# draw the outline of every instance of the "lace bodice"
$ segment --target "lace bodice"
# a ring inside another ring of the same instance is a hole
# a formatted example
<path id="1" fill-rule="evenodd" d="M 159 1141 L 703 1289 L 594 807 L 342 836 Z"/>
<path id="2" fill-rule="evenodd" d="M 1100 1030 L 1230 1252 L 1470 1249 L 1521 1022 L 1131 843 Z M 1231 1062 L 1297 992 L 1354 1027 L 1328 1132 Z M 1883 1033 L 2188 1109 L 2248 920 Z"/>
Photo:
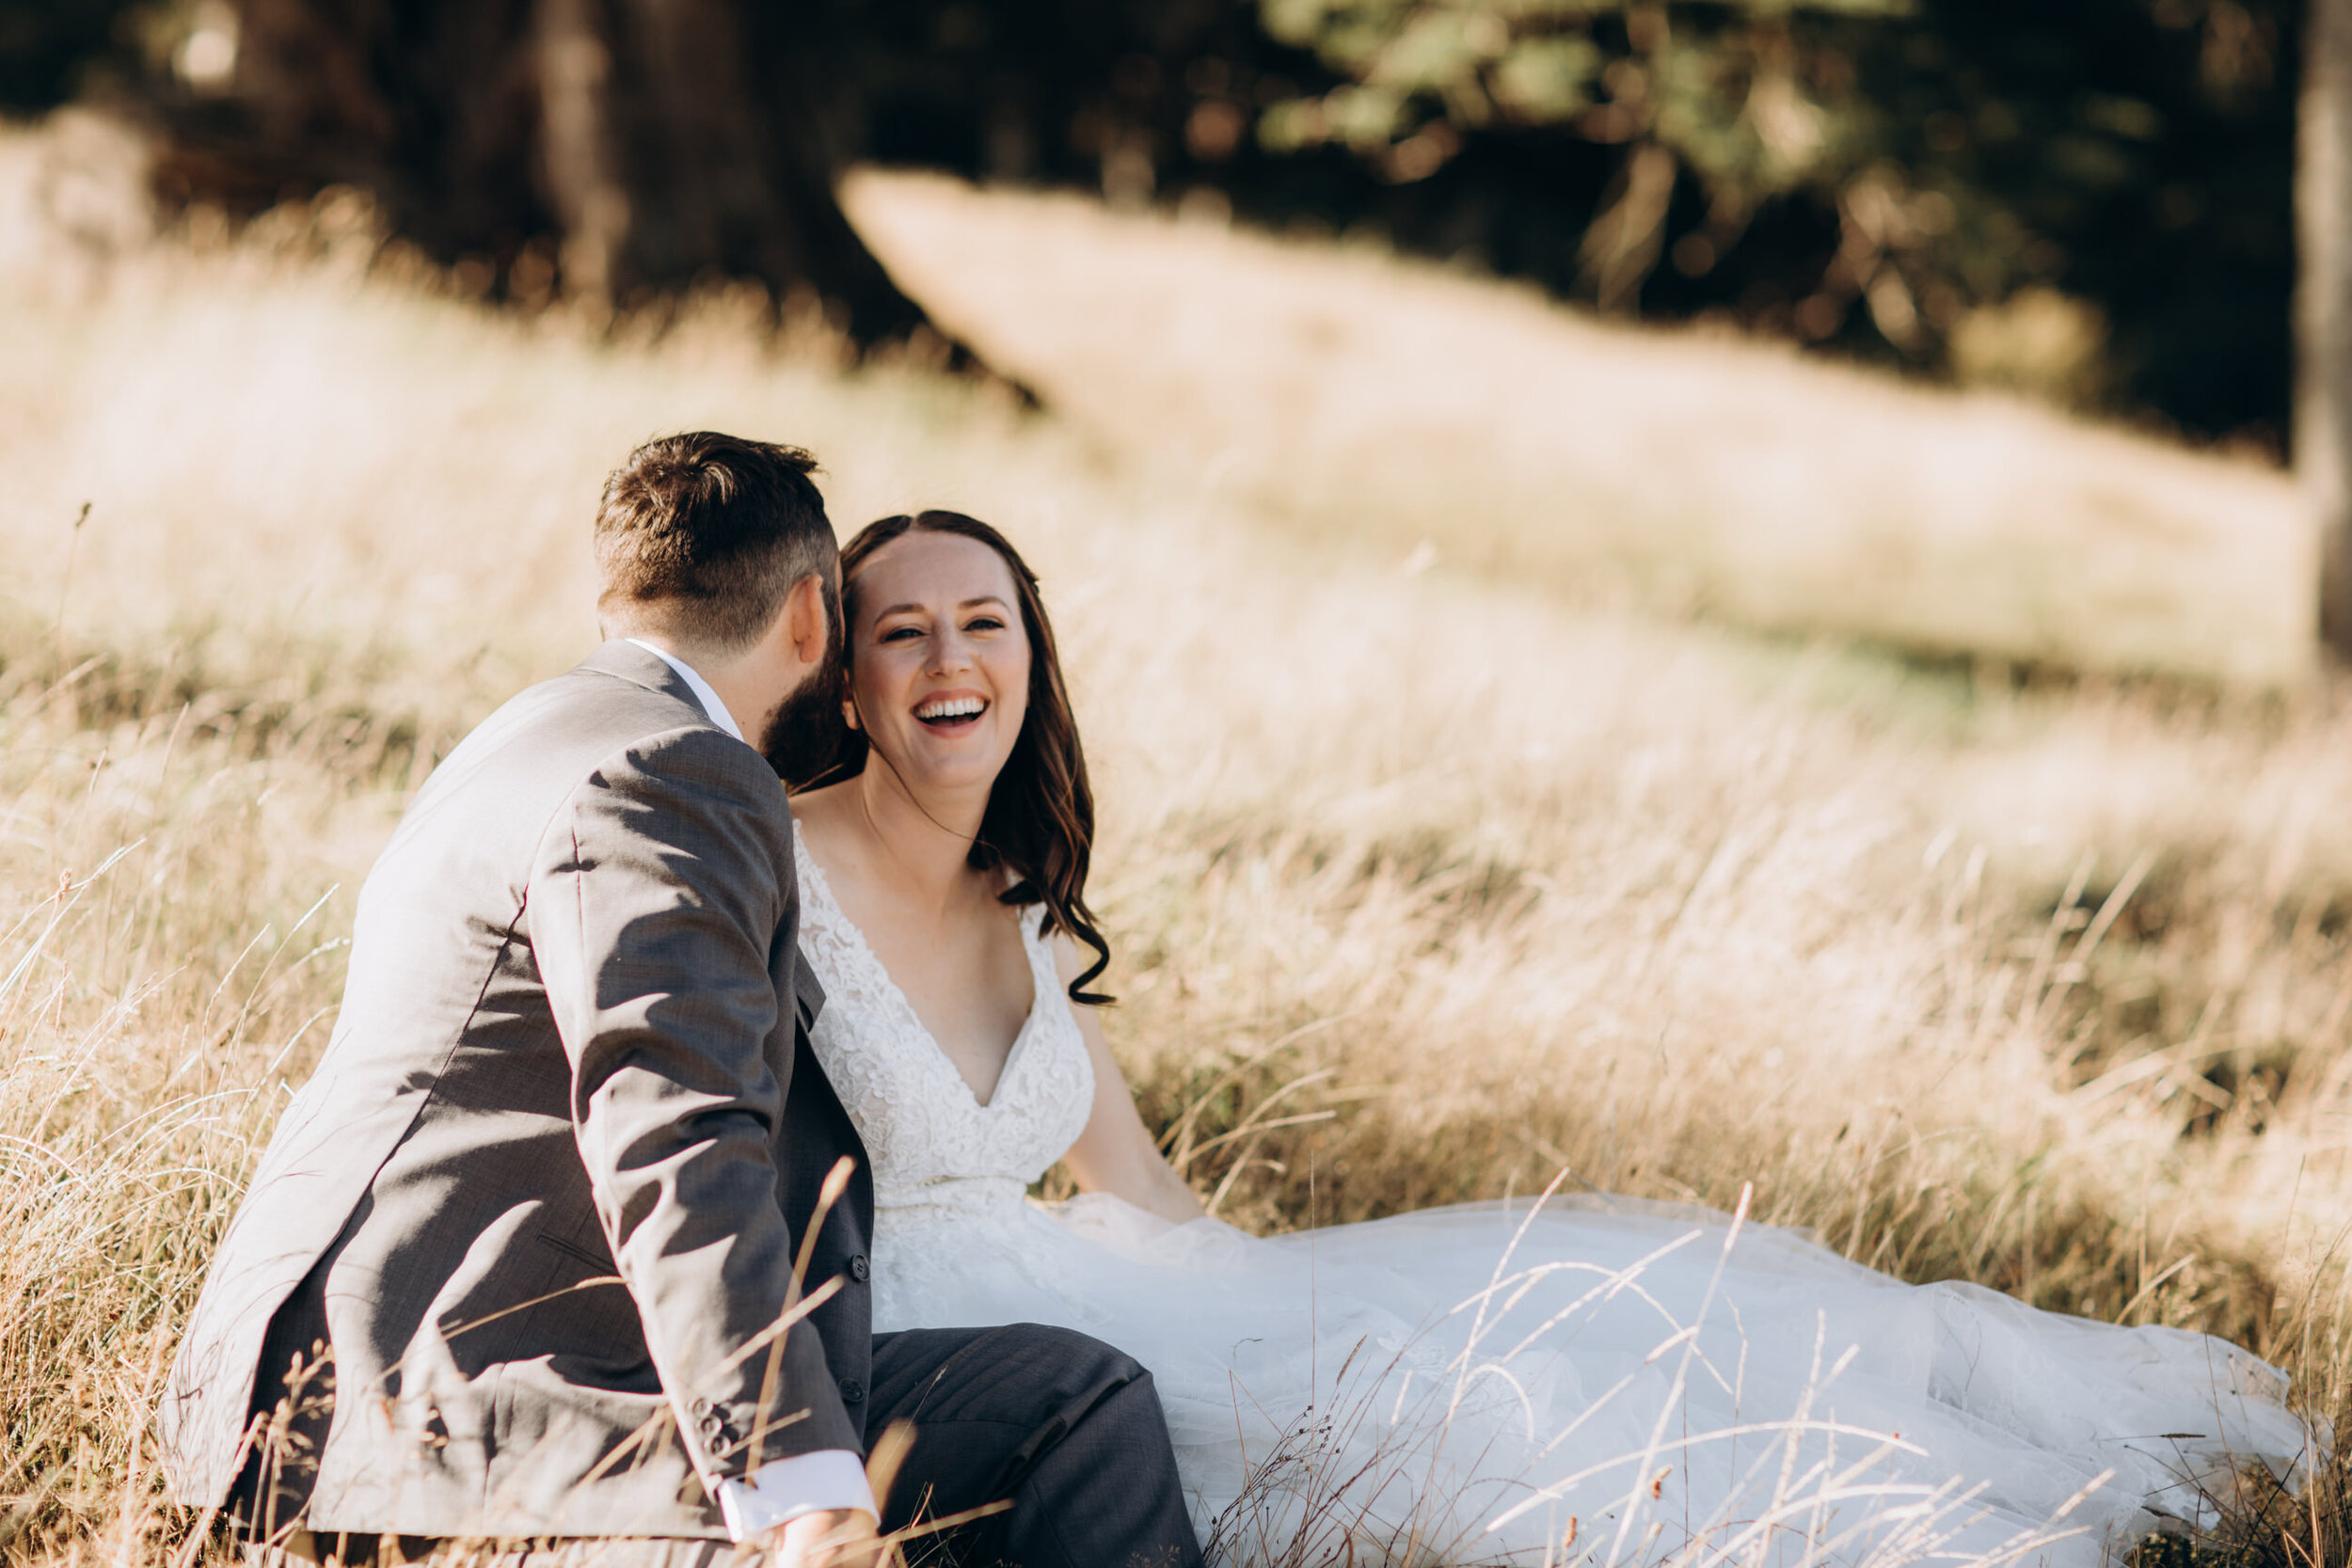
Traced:
<path id="1" fill-rule="evenodd" d="M 801 944 L 826 993 L 826 1005 L 811 1035 L 812 1047 L 866 1148 L 874 1179 L 878 1230 L 917 1219 L 1021 1205 L 1028 1187 L 1063 1155 L 1086 1127 L 1095 1088 L 1091 1063 L 1069 1000 L 1060 986 L 1041 905 L 1026 909 L 1019 922 L 1033 977 L 1034 1000 L 987 1104 L 982 1105 L 834 896 L 826 878 L 795 834 L 795 858 L 802 892 Z"/>

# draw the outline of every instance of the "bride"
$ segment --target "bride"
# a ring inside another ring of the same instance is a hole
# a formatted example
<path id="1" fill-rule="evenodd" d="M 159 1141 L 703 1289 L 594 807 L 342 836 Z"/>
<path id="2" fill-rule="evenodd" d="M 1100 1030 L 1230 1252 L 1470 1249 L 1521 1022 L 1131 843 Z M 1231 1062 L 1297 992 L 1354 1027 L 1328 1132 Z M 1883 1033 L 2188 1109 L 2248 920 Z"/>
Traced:
<path id="1" fill-rule="evenodd" d="M 2164 1520 L 2210 1523 L 2210 1497 L 2255 1465 L 2298 1485 L 2310 1440 L 2274 1369 L 2222 1340 L 2172 1329 L 2116 1327 L 2039 1311 L 1970 1284 L 1907 1286 L 1740 1215 L 1605 1197 L 1468 1206 L 1261 1240 L 1208 1217 L 1145 1130 L 1097 1021 L 1109 949 L 1085 899 L 1093 802 L 1052 633 L 1031 573 L 994 529 L 956 513 L 931 512 L 873 523 L 843 551 L 844 686 L 788 741 L 805 952 L 830 997 L 812 1039 L 873 1161 L 875 1329 L 1046 1322 L 1113 1342 L 1152 1371 L 1209 1557 L 1230 1564 L 1664 1562 L 1767 1564 L 2038 1561 L 2091 1568 Z M 1058 1160 L 1081 1196 L 1043 1207 L 1027 1191 Z"/>

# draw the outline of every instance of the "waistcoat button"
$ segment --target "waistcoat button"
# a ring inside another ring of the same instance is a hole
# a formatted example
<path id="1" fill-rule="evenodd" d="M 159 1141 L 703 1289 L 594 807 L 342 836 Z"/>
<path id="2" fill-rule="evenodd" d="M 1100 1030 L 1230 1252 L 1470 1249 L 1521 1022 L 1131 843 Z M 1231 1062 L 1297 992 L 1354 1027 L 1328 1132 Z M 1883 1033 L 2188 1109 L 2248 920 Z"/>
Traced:
<path id="1" fill-rule="evenodd" d="M 864 1283 L 869 1280 L 871 1272 L 868 1259 L 866 1255 L 858 1254 L 850 1257 L 848 1262 L 848 1271 L 851 1278 L 858 1283 Z"/>
<path id="2" fill-rule="evenodd" d="M 845 1403 L 851 1404 L 862 1402 L 866 1395 L 865 1386 L 858 1379 L 844 1379 L 840 1385 L 841 1396 Z"/>

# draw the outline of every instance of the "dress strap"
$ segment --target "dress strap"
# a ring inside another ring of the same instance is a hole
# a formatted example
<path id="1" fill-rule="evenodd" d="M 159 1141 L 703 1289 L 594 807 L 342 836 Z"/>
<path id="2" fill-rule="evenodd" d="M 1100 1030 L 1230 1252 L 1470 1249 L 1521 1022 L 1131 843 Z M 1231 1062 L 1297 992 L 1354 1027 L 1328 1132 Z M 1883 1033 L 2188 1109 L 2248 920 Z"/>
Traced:
<path id="1" fill-rule="evenodd" d="M 1071 1006 L 1059 976 L 1054 941 L 1043 929 L 1048 910 L 1041 902 L 1024 909 L 1020 919 L 1024 943 L 1030 958 L 1035 990 L 1034 1009 L 1040 1012 L 1068 1011 Z"/>
<path id="2" fill-rule="evenodd" d="M 814 937 L 816 948 L 822 948 L 837 974 L 843 965 L 852 965 L 866 949 L 864 938 L 843 911 L 823 870 L 805 847 L 796 825 L 793 836 L 793 850 L 800 897 L 802 940 L 804 949 L 809 949 Z M 819 974 L 830 990 L 835 988 L 835 974 Z"/>

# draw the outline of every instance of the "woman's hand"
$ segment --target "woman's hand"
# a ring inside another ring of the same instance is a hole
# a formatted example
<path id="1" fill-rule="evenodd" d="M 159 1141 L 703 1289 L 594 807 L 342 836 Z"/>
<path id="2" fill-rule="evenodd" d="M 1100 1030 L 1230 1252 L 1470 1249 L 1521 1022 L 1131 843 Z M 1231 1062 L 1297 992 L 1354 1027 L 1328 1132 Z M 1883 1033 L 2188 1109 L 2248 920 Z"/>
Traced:
<path id="1" fill-rule="evenodd" d="M 1095 1085 L 1094 1101 L 1086 1129 L 1065 1156 L 1065 1163 L 1082 1191 L 1106 1193 L 1178 1225 L 1205 1217 L 1205 1209 L 1188 1184 L 1170 1167 L 1136 1111 L 1133 1096 L 1108 1049 L 1094 1007 L 1073 1008 L 1092 1061 Z M 1067 936 L 1056 937 L 1057 960 L 1064 986 L 1084 969 L 1084 960 Z"/>

